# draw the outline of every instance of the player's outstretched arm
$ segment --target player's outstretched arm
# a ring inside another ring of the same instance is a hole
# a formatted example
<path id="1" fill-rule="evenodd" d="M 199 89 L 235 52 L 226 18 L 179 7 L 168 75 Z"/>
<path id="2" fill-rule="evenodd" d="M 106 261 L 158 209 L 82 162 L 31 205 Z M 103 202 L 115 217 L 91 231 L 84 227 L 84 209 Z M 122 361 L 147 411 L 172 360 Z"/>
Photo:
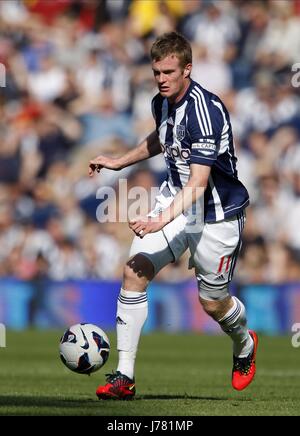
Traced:
<path id="1" fill-rule="evenodd" d="M 91 177 L 94 175 L 95 171 L 99 172 L 103 168 L 110 169 L 116 171 L 120 170 L 131 165 L 157 155 L 157 154 L 161 153 L 161 149 L 158 136 L 156 131 L 153 131 L 150 135 L 135 148 L 124 155 L 117 158 L 113 158 L 106 156 L 101 155 L 93 159 L 89 163 L 89 176 Z"/>

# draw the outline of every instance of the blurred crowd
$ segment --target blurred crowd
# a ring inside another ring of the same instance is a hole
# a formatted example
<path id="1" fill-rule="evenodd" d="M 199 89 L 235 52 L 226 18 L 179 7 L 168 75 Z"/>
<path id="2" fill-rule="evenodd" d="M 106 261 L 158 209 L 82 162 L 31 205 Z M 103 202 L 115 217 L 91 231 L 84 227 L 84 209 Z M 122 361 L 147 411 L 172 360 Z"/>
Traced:
<path id="1" fill-rule="evenodd" d="M 191 41 L 193 48 L 193 79 L 221 97 L 230 112 L 239 162 L 239 176 L 248 189 L 251 197 L 241 255 L 235 278 L 241 283 L 275 283 L 300 280 L 300 77 L 296 76 L 300 69 L 300 2 L 296 0 L 116 0 L 1 0 L 0 5 L 0 59 L 1 67 L 0 108 L 0 277 L 14 276 L 24 280 L 48 277 L 54 280 L 90 278 L 120 279 L 133 235 L 125 223 L 99 223 L 95 215 L 99 204 L 99 186 L 115 187 L 118 198 L 118 178 L 127 178 L 128 187 L 141 186 L 150 191 L 152 186 L 158 186 L 165 177 L 164 164 L 161 156 L 117 173 L 105 171 L 93 178 L 88 178 L 88 161 L 101 153 L 118 156 L 133 147 L 153 129 L 150 101 L 156 92 L 149 60 L 149 49 L 156 36 L 167 31 L 178 30 Z M 159 280 L 178 280 L 190 277 L 192 272 L 187 269 L 188 254 L 177 263 L 169 266 L 158 275 Z"/>

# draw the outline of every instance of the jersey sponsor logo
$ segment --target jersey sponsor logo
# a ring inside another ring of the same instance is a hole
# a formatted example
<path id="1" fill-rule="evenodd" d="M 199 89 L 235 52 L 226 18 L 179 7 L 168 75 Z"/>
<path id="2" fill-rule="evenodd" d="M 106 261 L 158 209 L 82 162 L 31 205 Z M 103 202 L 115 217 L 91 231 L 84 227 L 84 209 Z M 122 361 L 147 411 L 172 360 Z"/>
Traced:
<path id="1" fill-rule="evenodd" d="M 216 151 L 216 144 L 213 142 L 207 142 L 205 143 L 193 143 L 192 145 L 192 149 L 203 150 L 207 151 L 208 150 Z"/>
<path id="2" fill-rule="evenodd" d="M 187 149 L 180 149 L 177 145 L 161 144 L 161 147 L 163 152 L 165 156 L 174 160 L 178 159 L 179 158 L 184 161 L 186 161 L 190 159 L 191 150 Z"/>
<path id="3" fill-rule="evenodd" d="M 185 126 L 183 125 L 178 124 L 176 127 L 176 135 L 178 140 L 181 141 L 184 139 L 185 135 Z"/>

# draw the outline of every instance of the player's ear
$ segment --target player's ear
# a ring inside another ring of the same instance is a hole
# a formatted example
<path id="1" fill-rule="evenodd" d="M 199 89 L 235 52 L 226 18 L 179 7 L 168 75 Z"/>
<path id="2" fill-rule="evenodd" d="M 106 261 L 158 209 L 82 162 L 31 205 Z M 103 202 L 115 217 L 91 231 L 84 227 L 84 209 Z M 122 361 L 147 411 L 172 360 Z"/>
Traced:
<path id="1" fill-rule="evenodd" d="M 192 64 L 187 64 L 185 67 L 183 72 L 184 78 L 186 78 L 190 76 L 192 68 Z"/>

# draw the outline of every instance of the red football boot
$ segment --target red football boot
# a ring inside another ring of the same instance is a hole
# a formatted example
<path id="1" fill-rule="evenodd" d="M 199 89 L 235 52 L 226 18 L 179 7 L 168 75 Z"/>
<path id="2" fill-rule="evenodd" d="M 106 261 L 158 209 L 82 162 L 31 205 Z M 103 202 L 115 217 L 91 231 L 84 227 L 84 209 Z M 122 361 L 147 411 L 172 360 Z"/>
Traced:
<path id="1" fill-rule="evenodd" d="M 252 381 L 255 375 L 256 370 L 256 366 L 255 362 L 258 343 L 258 339 L 257 334 L 253 331 L 249 329 L 249 333 L 253 339 L 254 345 L 253 351 L 246 357 L 240 358 L 233 356 L 232 384 L 233 388 L 240 391 L 246 388 Z"/>
<path id="2" fill-rule="evenodd" d="M 103 386 L 98 386 L 96 393 L 99 399 L 108 400 L 106 399 L 126 400 L 133 399 L 135 395 L 135 382 L 125 375 L 119 371 L 115 371 L 117 372 L 111 374 L 107 374 L 107 383 Z"/>

